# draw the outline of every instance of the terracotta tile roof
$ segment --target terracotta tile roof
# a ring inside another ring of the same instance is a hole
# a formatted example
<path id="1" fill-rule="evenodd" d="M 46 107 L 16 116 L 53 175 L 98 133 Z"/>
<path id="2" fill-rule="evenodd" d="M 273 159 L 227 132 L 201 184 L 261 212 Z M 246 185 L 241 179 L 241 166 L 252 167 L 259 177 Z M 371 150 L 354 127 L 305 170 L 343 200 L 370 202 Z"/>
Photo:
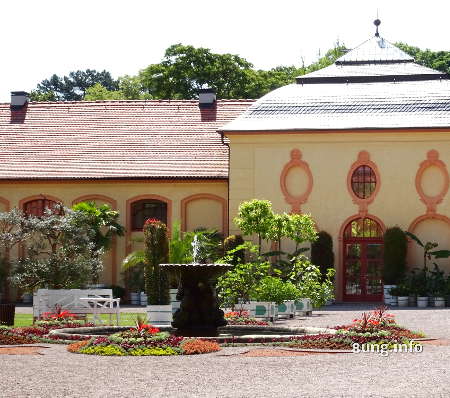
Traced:
<path id="1" fill-rule="evenodd" d="M 216 109 L 200 109 L 196 100 L 153 100 L 149 101 L 105 101 L 85 102 L 29 103 L 26 110 L 11 111 L 9 104 L 0 104 L 0 179 L 73 179 L 156 178 L 195 178 L 228 179 L 228 147 L 222 144 L 218 128 L 237 117 L 252 104 L 253 100 L 218 100 Z"/>

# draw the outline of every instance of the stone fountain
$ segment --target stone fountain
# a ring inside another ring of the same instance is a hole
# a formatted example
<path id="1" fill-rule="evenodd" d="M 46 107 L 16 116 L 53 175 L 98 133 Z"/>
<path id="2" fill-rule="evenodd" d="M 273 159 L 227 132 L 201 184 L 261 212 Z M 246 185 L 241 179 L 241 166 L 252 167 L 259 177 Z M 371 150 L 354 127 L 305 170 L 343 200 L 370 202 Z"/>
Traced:
<path id="1" fill-rule="evenodd" d="M 213 336 L 217 334 L 217 327 L 226 326 L 227 322 L 224 318 L 224 312 L 219 308 L 212 282 L 222 273 L 233 266 L 229 264 L 202 263 L 198 262 L 201 245 L 196 234 L 192 243 L 193 249 L 193 263 L 185 264 L 160 264 L 161 267 L 171 272 L 176 272 L 180 277 L 180 287 L 178 292 L 177 299 L 181 300 L 180 308 L 174 313 L 173 318 L 172 326 L 177 329 L 177 334 L 185 336 Z"/>

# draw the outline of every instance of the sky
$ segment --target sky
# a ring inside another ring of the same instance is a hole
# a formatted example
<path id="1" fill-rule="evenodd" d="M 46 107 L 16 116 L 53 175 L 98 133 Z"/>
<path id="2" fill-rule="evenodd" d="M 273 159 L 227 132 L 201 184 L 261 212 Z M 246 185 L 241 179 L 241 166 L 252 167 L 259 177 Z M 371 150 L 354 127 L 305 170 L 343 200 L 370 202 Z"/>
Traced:
<path id="1" fill-rule="evenodd" d="M 166 48 L 175 43 L 180 43 L 209 48 L 214 52 L 237 54 L 253 63 L 256 68 L 267 69 L 280 65 L 301 65 L 302 58 L 307 65 L 316 60 L 319 54 L 323 54 L 338 41 L 352 48 L 371 37 L 375 31 L 373 21 L 378 14 L 381 21 L 380 35 L 392 42 L 401 41 L 424 49 L 439 50 L 450 50 L 448 17 L 450 9 L 450 2 L 442 0 L 417 1 L 391 0 L 331 0 L 312 1 L 290 0 L 190 0 L 125 0 L 0 0 L 0 102 L 10 102 L 10 91 L 31 90 L 40 82 L 54 74 L 63 75 L 76 70 L 94 69 L 110 71 L 114 77 L 133 75 L 148 65 L 160 62 Z"/>

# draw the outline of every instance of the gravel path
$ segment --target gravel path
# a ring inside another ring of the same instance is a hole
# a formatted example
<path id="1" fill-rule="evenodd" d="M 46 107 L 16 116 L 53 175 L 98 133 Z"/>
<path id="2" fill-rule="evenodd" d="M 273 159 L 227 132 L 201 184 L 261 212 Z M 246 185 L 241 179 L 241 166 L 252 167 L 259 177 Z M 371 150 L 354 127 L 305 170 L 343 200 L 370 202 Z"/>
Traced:
<path id="1" fill-rule="evenodd" d="M 140 396 L 173 397 L 400 397 L 450 397 L 450 346 L 424 346 L 423 353 L 391 353 L 387 358 L 375 353 L 343 354 L 285 357 L 247 357 L 236 355 L 250 348 L 226 348 L 219 352 L 205 355 L 172 357 L 96 357 L 71 354 L 66 351 L 65 346 L 51 345 L 39 356 L 0 356 L 0 397 L 117 397 Z M 395 314 L 399 323 L 414 329 L 421 330 L 433 337 L 450 337 L 450 309 L 397 309 L 390 312 Z M 315 312 L 315 316 L 298 320 L 281 322 L 292 325 L 327 326 L 347 323 L 372 306 L 337 305 Z"/>

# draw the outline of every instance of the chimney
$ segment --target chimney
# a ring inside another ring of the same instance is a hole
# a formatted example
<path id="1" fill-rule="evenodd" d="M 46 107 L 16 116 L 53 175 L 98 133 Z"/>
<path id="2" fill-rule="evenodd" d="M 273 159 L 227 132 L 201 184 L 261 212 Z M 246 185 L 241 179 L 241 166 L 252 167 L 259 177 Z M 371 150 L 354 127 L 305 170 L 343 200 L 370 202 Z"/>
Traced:
<path id="1" fill-rule="evenodd" d="M 199 105 L 200 109 L 206 109 L 213 108 L 216 102 L 216 91 L 214 88 L 206 87 L 199 90 Z"/>
<path id="2" fill-rule="evenodd" d="M 11 94 L 11 105 L 10 105 L 12 110 L 19 110 L 26 106 L 29 101 L 29 93 L 28 93 L 24 91 L 12 91 Z"/>

